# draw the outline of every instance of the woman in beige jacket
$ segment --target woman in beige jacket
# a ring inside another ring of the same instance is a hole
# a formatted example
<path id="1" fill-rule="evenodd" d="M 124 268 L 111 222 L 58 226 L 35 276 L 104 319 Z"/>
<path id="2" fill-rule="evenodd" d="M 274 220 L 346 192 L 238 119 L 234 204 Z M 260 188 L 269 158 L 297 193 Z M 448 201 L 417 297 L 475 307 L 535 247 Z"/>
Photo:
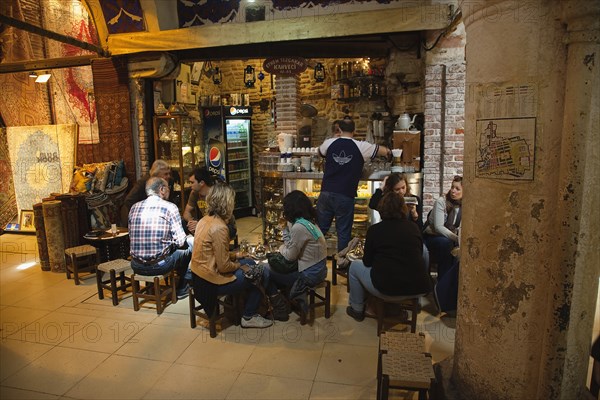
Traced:
<path id="1" fill-rule="evenodd" d="M 206 314 L 210 316 L 215 312 L 218 295 L 238 293 L 245 290 L 249 291 L 240 325 L 244 328 L 265 328 L 272 325 L 272 321 L 264 318 L 257 313 L 262 298 L 262 294 L 258 287 L 254 285 L 244 277 L 244 266 L 238 262 L 239 254 L 229 254 L 229 247 L 230 238 L 227 223 L 232 216 L 234 206 L 235 192 L 229 185 L 222 183 L 217 183 L 210 190 L 206 198 L 207 206 L 207 214 L 198 222 L 195 232 L 191 264 L 193 286 L 195 299 L 201 303 Z"/>

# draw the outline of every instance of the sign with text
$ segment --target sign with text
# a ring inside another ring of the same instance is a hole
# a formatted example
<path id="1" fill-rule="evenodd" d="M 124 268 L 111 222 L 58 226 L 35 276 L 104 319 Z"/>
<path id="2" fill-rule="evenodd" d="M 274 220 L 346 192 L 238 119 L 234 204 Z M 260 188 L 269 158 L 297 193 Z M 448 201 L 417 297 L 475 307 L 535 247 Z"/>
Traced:
<path id="1" fill-rule="evenodd" d="M 307 69 L 307 60 L 301 57 L 289 56 L 291 57 L 273 57 L 265 59 L 263 66 L 264 70 L 272 74 L 279 75 L 297 75 L 301 73 Z"/>

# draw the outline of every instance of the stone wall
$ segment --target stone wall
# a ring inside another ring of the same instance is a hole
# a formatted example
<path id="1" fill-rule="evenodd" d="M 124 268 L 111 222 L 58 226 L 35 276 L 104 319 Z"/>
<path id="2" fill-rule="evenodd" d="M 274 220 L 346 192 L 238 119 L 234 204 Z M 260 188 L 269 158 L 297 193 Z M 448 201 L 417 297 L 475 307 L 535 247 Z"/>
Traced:
<path id="1" fill-rule="evenodd" d="M 222 83 L 216 86 L 209 75 L 202 74 L 197 90 L 201 98 L 220 96 L 230 105 L 230 94 L 249 94 L 253 112 L 252 123 L 253 135 L 255 198 L 260 199 L 260 180 L 258 176 L 257 154 L 276 142 L 276 135 L 281 132 L 297 134 L 298 129 L 304 125 L 311 125 L 311 146 L 318 146 L 330 133 L 331 122 L 349 114 L 356 122 L 356 138 L 360 140 L 368 139 L 389 146 L 395 122 L 401 113 L 418 114 L 424 116 L 418 120 L 417 127 L 423 131 L 424 164 L 423 195 L 425 216 L 437 197 L 447 191 L 453 176 L 463 172 L 464 95 L 464 53 L 460 46 L 464 41 L 464 31 L 459 31 L 456 35 L 462 39 L 458 42 L 442 40 L 425 58 L 417 48 L 392 51 L 387 59 L 369 60 L 372 71 L 381 71 L 383 75 L 380 82 L 385 88 L 385 96 L 363 96 L 350 99 L 334 99 L 332 92 L 340 84 L 349 82 L 338 78 L 337 67 L 343 63 L 352 63 L 358 66 L 367 60 L 360 59 L 317 59 L 307 60 L 309 67 L 297 77 L 276 77 L 264 72 L 266 78 L 261 82 L 257 79 L 254 88 L 246 88 L 243 81 L 243 70 L 248 65 L 253 65 L 257 74 L 262 71 L 262 59 L 213 62 L 211 66 L 220 68 L 222 75 Z M 373 119 L 384 119 L 385 136 L 381 138 L 373 137 L 371 127 Z M 300 114 L 301 104 L 310 104 L 316 108 L 318 114 L 313 118 L 303 118 Z M 144 150 L 145 135 L 140 131 L 140 154 L 142 169 L 147 162 L 151 149 Z M 314 65 L 320 61 L 325 67 L 325 82 L 316 82 L 314 75 Z"/>

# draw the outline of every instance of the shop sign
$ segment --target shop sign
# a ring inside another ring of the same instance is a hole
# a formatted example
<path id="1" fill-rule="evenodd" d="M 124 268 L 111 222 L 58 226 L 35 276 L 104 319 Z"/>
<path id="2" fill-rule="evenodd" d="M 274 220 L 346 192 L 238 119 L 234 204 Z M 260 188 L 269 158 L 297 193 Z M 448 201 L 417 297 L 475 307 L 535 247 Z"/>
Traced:
<path id="1" fill-rule="evenodd" d="M 307 69 L 307 60 L 301 57 L 289 56 L 291 57 L 274 57 L 268 58 L 264 61 L 263 66 L 264 70 L 272 74 L 281 75 L 297 75 L 301 73 Z"/>

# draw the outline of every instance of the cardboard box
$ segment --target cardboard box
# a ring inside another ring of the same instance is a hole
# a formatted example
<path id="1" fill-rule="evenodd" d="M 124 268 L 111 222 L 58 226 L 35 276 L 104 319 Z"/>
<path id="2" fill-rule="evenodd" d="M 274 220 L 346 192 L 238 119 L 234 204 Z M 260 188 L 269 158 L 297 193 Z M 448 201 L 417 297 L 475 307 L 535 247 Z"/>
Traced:
<path id="1" fill-rule="evenodd" d="M 421 155 L 420 151 L 421 147 L 421 131 L 395 131 L 393 132 L 392 143 L 392 149 L 402 149 L 401 161 L 405 164 L 414 166 L 416 171 L 420 171 L 420 159 Z"/>

